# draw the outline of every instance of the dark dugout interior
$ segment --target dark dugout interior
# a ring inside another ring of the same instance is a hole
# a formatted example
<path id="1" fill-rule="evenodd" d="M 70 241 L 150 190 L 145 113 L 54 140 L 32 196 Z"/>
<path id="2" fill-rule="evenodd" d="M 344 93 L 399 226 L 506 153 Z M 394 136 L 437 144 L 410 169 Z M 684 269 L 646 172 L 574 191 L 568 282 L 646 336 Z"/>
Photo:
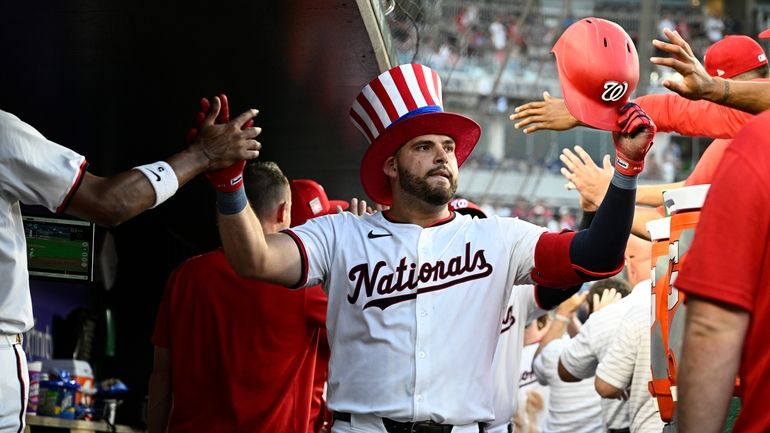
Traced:
<path id="1" fill-rule="evenodd" d="M 66 0 L 53 2 L 3 2 L 0 8 L 0 38 L 4 51 L 0 77 L 0 109 L 11 112 L 41 131 L 46 137 L 86 155 L 91 173 L 106 176 L 166 157 L 184 148 L 184 134 L 191 126 L 199 97 L 228 93 L 233 114 L 254 106 L 261 111 L 255 123 L 263 128 L 261 159 L 276 161 L 290 178 L 313 178 L 325 186 L 330 197 L 344 199 L 362 195 L 357 168 L 367 144 L 348 119 L 348 109 L 358 90 L 380 71 L 356 0 L 318 1 L 126 1 Z M 219 246 L 215 222 L 213 191 L 201 175 L 164 204 L 112 230 L 119 260 L 114 286 L 108 293 L 100 282 L 90 288 L 97 307 L 110 303 L 116 324 L 115 355 L 94 359 L 99 378 L 119 377 L 132 391 L 118 413 L 120 423 L 139 424 L 152 361 L 150 337 L 164 284 L 172 269 L 185 259 Z"/>

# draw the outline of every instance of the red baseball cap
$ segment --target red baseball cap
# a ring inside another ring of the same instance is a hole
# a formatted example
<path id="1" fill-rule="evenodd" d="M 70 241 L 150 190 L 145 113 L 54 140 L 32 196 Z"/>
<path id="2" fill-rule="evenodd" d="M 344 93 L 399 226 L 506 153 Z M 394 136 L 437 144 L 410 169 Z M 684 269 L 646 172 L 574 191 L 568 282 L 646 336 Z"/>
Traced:
<path id="1" fill-rule="evenodd" d="M 480 218 L 487 218 L 487 216 L 484 212 L 478 205 L 474 203 L 469 200 L 462 198 L 454 198 L 448 205 L 450 210 L 463 215 L 467 215 L 474 216 Z"/>
<path id="2" fill-rule="evenodd" d="M 758 37 L 761 39 L 770 39 L 770 29 L 766 29 L 758 34 Z"/>
<path id="3" fill-rule="evenodd" d="M 625 105 L 636 88 L 639 80 L 639 64 L 638 55 L 633 42 L 628 34 L 616 23 L 599 18 L 589 17 L 575 22 L 564 31 L 552 49 L 556 59 L 557 69 L 565 103 L 570 114 L 583 123 L 599 129 L 618 132 L 619 109 Z"/>
<path id="4" fill-rule="evenodd" d="M 312 218 L 329 214 L 336 212 L 336 207 L 341 206 L 345 211 L 349 206 L 348 202 L 340 200 L 329 200 L 323 187 L 315 181 L 308 179 L 298 179 L 290 181 L 290 185 L 292 197 L 291 218 L 291 227 L 303 224 L 308 220 Z"/>
<path id="5" fill-rule="evenodd" d="M 761 46 L 753 38 L 743 35 L 729 35 L 711 45 L 707 50 L 704 57 L 704 66 L 709 75 L 725 78 L 730 78 L 761 66 L 768 64 L 767 56 Z"/>

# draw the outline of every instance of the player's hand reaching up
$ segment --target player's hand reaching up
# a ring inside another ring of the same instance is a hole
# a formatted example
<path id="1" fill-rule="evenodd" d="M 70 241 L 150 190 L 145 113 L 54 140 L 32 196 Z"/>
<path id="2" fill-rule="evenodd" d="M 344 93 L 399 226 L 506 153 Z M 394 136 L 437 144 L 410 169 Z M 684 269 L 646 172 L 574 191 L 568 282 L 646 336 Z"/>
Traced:
<path id="1" fill-rule="evenodd" d="M 593 294 L 592 304 L 593 306 L 593 312 L 596 312 L 604 308 L 617 302 L 622 298 L 622 294 L 614 288 L 605 289 L 600 296 L 599 294 Z"/>
<path id="2" fill-rule="evenodd" d="M 669 67 L 682 75 L 683 79 L 677 83 L 670 80 L 665 80 L 661 83 L 667 88 L 686 98 L 695 100 L 705 98 L 708 94 L 722 90 L 714 78 L 710 76 L 694 54 L 688 43 L 675 31 L 664 29 L 664 35 L 669 39 L 670 43 L 658 40 L 653 40 L 653 45 L 658 49 L 673 55 L 669 57 L 653 57 L 649 60 L 654 64 Z"/>
<path id="3" fill-rule="evenodd" d="M 375 204 L 375 208 L 369 207 L 364 199 L 352 198 L 350 201 L 350 205 L 348 211 L 358 216 L 368 215 L 372 214 L 376 212 L 381 212 L 389 209 L 391 207 L 378 204 Z M 337 205 L 337 213 L 341 213 L 345 211 L 341 206 Z"/>
<path id="4" fill-rule="evenodd" d="M 629 102 L 620 109 L 617 123 L 620 128 L 620 132 L 613 132 L 612 136 L 616 152 L 615 165 L 615 170 L 624 175 L 635 176 L 641 172 L 644 166 L 644 159 L 652 144 L 657 129 L 655 124 L 639 105 Z"/>
<path id="5" fill-rule="evenodd" d="M 558 131 L 567 130 L 582 124 L 569 113 L 563 99 L 552 97 L 547 91 L 543 93 L 543 101 L 533 101 L 517 107 L 516 106 L 515 113 L 510 116 L 510 120 L 519 121 L 513 124 L 515 128 L 526 128 L 522 131 L 527 134 L 540 130 L 553 130 Z"/>
<path id="6" fill-rule="evenodd" d="M 201 100 L 201 111 L 196 118 L 196 127 L 189 131 L 187 135 L 190 150 L 201 152 L 208 161 L 209 170 L 219 170 L 239 162 L 252 159 L 258 157 L 261 145 L 256 139 L 261 132 L 261 128 L 253 127 L 253 117 L 257 115 L 258 110 L 252 109 L 246 111 L 231 121 L 229 117 L 229 107 L 225 96 L 221 95 L 213 98 L 211 104 L 205 98 Z"/>
<path id="7" fill-rule="evenodd" d="M 592 212 L 596 210 L 604 198 L 612 178 L 614 172 L 609 155 L 604 155 L 602 167 L 597 166 L 588 153 L 581 146 L 574 146 L 574 153 L 568 148 L 563 149 L 560 159 L 565 166 L 559 170 L 568 182 L 565 186 L 568 190 L 576 189 L 580 196 L 580 205 L 582 210 Z"/>

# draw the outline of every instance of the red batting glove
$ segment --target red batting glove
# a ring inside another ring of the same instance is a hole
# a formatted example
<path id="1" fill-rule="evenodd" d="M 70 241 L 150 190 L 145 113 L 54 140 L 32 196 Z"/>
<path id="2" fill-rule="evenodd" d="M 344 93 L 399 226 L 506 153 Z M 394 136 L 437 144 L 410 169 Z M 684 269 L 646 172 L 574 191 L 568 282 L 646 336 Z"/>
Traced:
<path id="1" fill-rule="evenodd" d="M 245 161 L 241 161 L 223 169 L 208 172 L 204 173 L 217 191 L 226 192 L 232 192 L 240 188 L 243 183 L 243 170 L 245 166 Z M 205 98 L 201 98 L 200 105 L 201 110 L 196 117 L 195 123 L 195 127 L 188 131 L 186 138 L 189 145 L 197 136 L 198 130 L 210 108 L 210 102 Z M 219 96 L 221 103 L 220 113 L 215 122 L 218 124 L 224 124 L 229 123 L 229 106 L 227 96 L 221 93 Z M 244 124 L 243 129 L 249 128 L 253 126 L 253 119 L 251 119 Z"/>
<path id="2" fill-rule="evenodd" d="M 196 117 L 194 122 L 195 126 L 188 131 L 185 138 L 188 145 L 194 141 L 198 134 L 198 129 L 203 122 L 205 118 L 206 114 L 210 108 L 210 103 L 206 97 L 200 99 L 200 110 Z"/>
<path id="3" fill-rule="evenodd" d="M 617 122 L 621 129 L 620 132 L 613 132 L 613 140 L 616 152 L 615 165 L 615 170 L 622 174 L 629 176 L 636 176 L 642 171 L 646 154 L 652 146 L 654 137 L 657 129 L 652 119 L 637 104 L 629 102 L 619 110 L 620 116 Z"/>

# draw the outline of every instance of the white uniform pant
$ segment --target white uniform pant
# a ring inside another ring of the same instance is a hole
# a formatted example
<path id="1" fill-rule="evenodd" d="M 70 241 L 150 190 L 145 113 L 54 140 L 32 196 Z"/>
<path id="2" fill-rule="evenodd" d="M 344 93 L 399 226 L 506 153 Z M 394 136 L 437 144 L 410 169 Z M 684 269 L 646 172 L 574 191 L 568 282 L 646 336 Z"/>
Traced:
<path id="1" fill-rule="evenodd" d="M 20 433 L 24 431 L 26 406 L 28 399 L 28 387 L 29 379 L 26 358 L 19 336 L 13 335 L 0 334 L 0 433 Z"/>
<path id="2" fill-rule="evenodd" d="M 351 414 L 351 422 L 335 420 L 330 433 L 387 433 L 381 418 L 373 415 L 361 415 Z M 479 428 L 477 423 L 461 426 L 456 426 L 452 429 L 452 433 L 479 433 Z"/>

